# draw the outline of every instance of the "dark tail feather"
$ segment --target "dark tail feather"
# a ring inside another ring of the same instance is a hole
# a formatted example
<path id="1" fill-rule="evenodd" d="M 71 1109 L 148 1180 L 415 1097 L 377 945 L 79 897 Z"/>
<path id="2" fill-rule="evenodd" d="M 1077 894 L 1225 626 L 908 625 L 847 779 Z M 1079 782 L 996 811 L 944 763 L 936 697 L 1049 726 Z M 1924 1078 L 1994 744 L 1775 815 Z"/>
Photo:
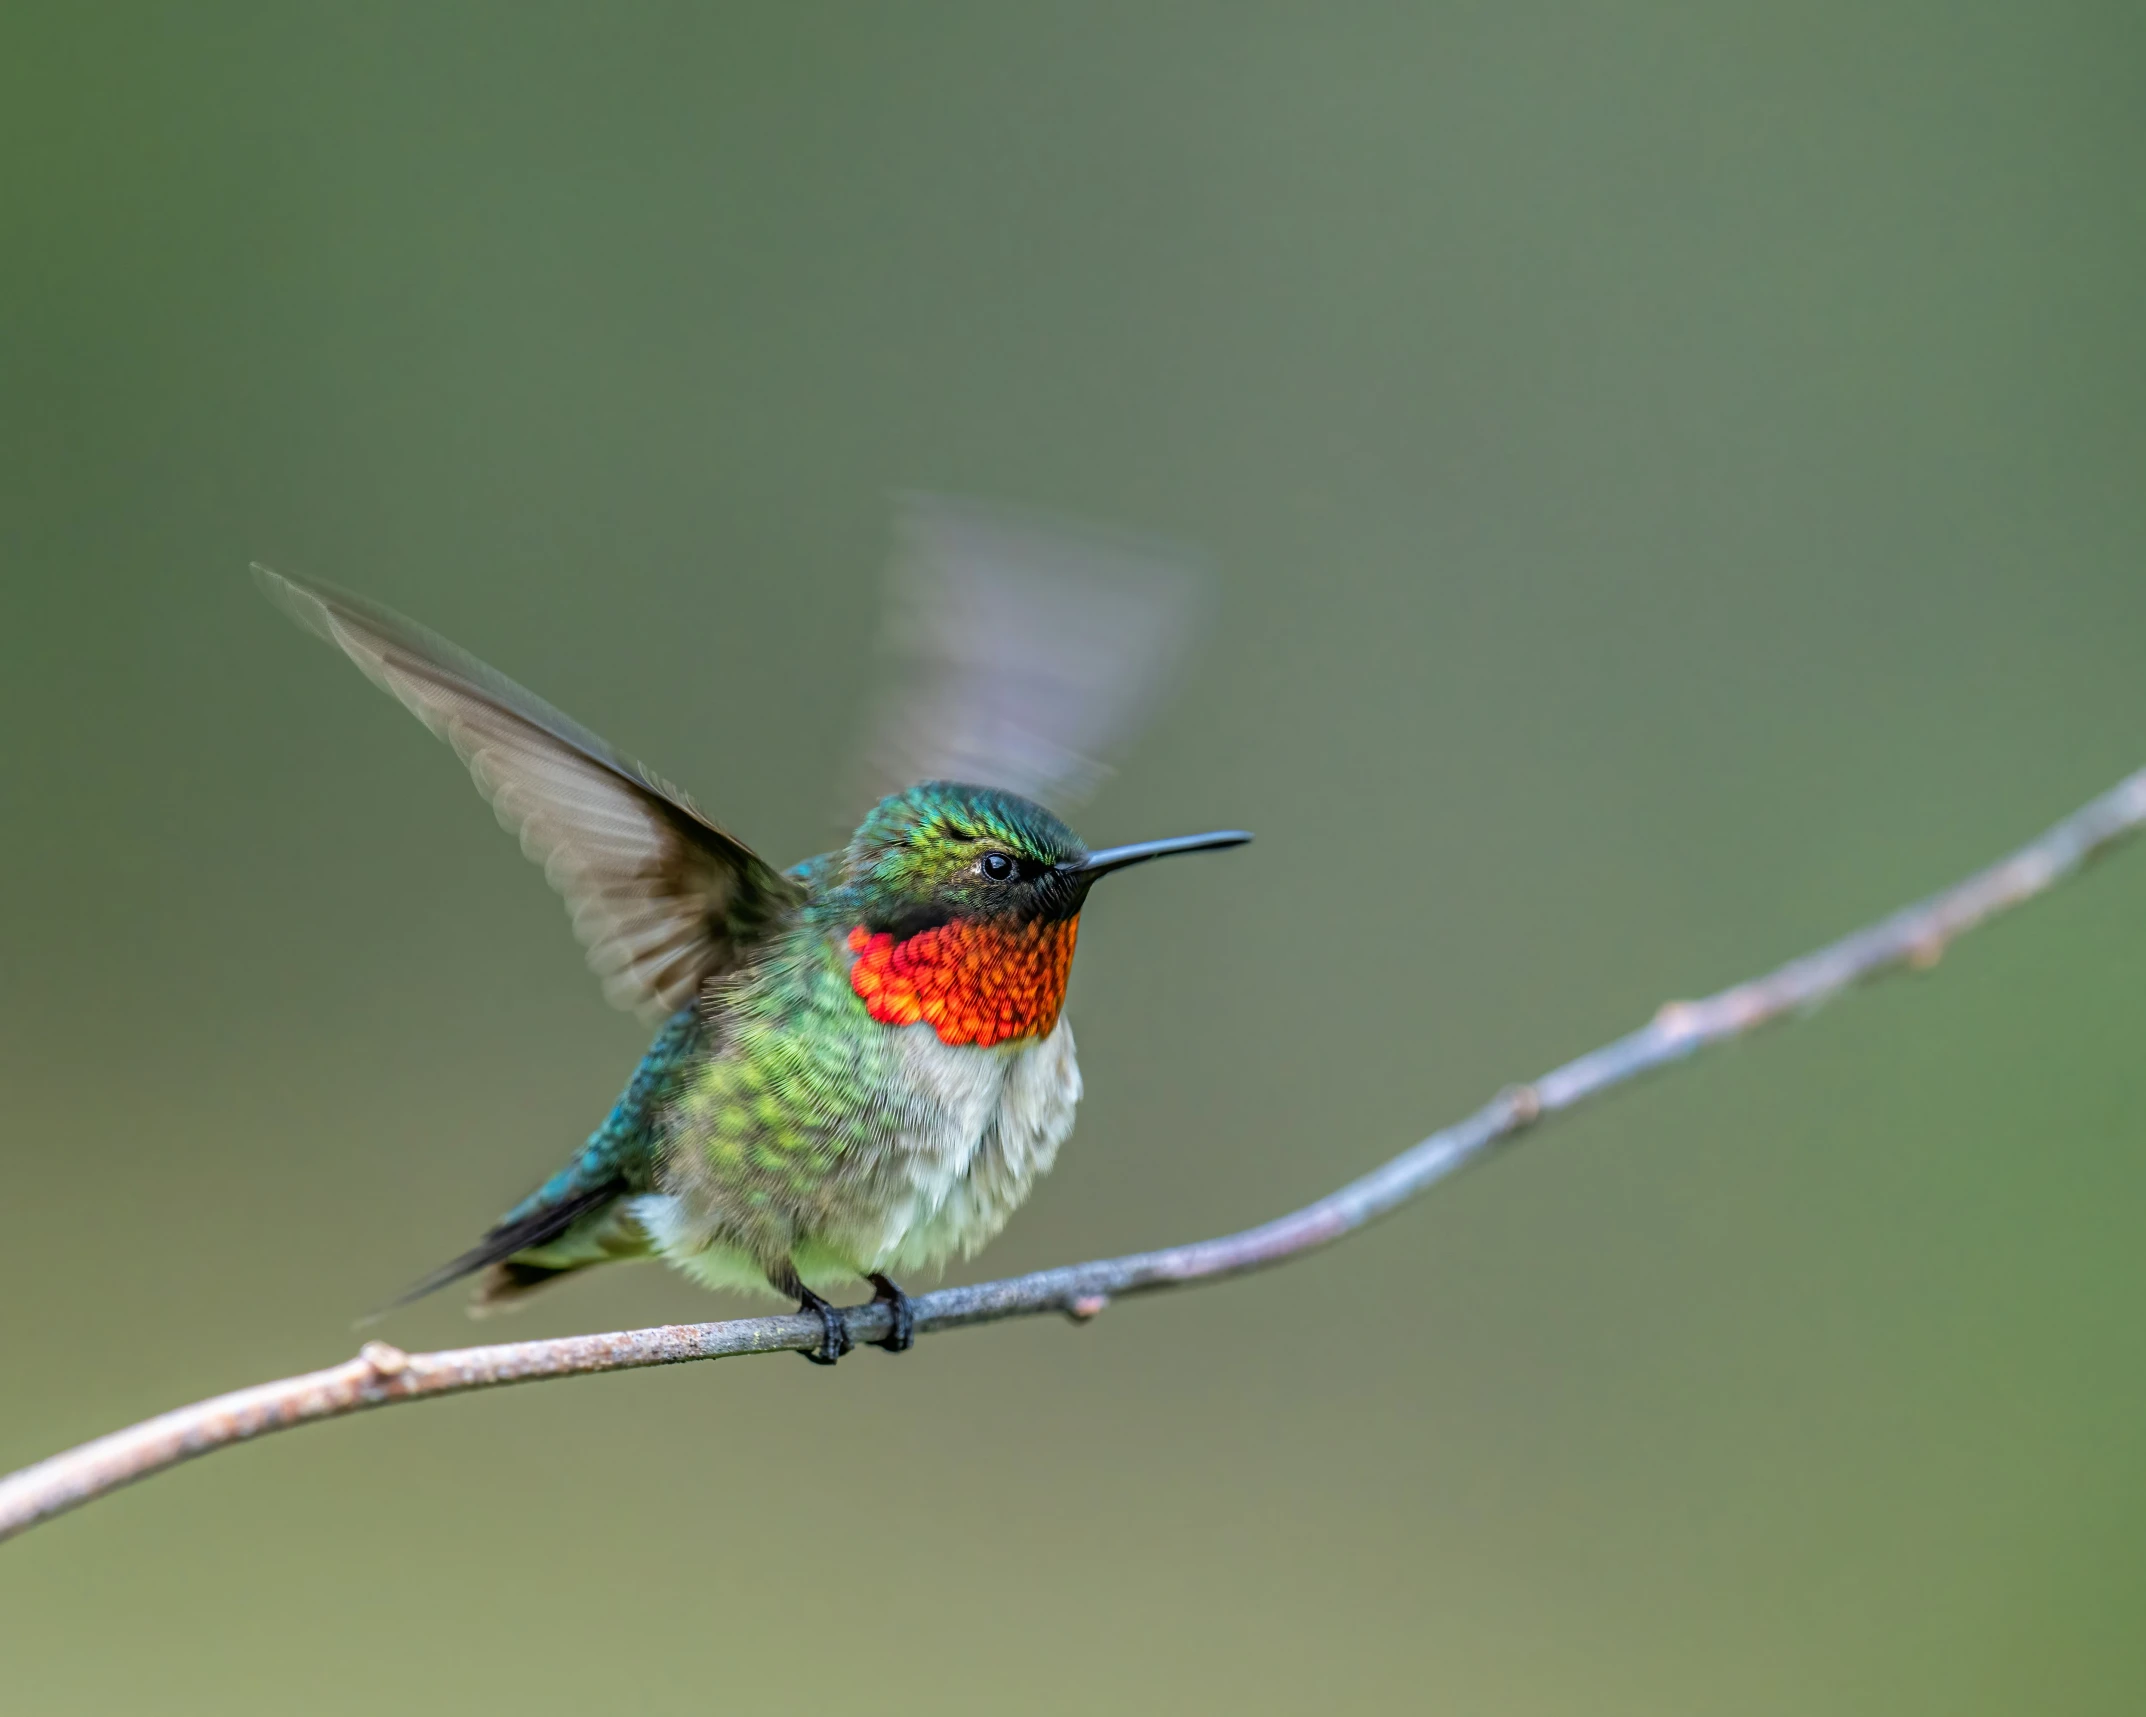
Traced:
<path id="1" fill-rule="evenodd" d="M 435 1270 L 360 1320 L 361 1326 L 490 1266 L 505 1265 L 515 1254 L 553 1241 L 583 1218 L 629 1190 L 623 1177 L 590 1187 L 511 1222 L 495 1225 L 474 1247 Z M 559 1272 L 533 1265 L 511 1267 L 516 1287 L 527 1288 Z M 519 1279 L 523 1274 L 531 1278 L 526 1284 Z"/>
<path id="2" fill-rule="evenodd" d="M 511 1259 L 490 1265 L 480 1277 L 468 1308 L 471 1317 L 482 1318 L 504 1311 L 519 1310 L 523 1301 L 537 1290 L 560 1278 L 588 1267 L 588 1262 L 552 1267 Z"/>

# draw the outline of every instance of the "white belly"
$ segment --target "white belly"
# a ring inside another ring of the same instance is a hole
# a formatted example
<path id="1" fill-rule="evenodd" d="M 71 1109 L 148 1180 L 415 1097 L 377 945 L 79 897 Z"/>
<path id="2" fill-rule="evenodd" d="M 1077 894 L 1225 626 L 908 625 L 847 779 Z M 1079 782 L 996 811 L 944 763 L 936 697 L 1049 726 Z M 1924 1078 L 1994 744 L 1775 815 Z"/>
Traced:
<path id="1" fill-rule="evenodd" d="M 927 1025 L 909 1027 L 910 1084 L 918 1112 L 906 1137 L 908 1193 L 887 1210 L 874 1267 L 891 1272 L 935 1268 L 950 1258 L 970 1256 L 1000 1232 L 1071 1133 L 1082 1088 L 1070 1025 L 1062 1016 L 1048 1038 L 1015 1049 L 943 1045 Z"/>

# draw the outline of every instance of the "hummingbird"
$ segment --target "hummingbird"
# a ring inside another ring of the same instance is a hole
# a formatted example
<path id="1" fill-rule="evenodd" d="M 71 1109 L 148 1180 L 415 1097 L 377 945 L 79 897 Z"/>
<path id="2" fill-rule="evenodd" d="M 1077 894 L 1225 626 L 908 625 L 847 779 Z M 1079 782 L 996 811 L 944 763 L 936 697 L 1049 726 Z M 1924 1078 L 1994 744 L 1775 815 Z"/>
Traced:
<path id="1" fill-rule="evenodd" d="M 947 497 L 906 496 L 898 504 L 886 645 L 896 668 L 874 714 L 861 784 L 881 789 L 844 844 L 780 872 L 668 782 L 474 657 L 389 609 L 325 583 L 254 567 L 258 584 L 290 617 L 331 643 L 454 749 L 497 815 L 561 895 L 609 999 L 657 1023 L 655 1038 L 608 1115 L 569 1162 L 385 1310 L 474 1276 L 473 1314 L 511 1305 L 562 1277 L 608 1262 L 657 1257 L 706 1287 L 776 1293 L 822 1322 L 813 1362 L 832 1365 L 852 1347 L 842 1311 L 827 1295 L 862 1282 L 890 1309 L 889 1352 L 912 1345 L 914 1306 L 895 1278 L 971 1255 L 1000 1232 L 1070 1137 L 1083 1085 L 1063 1005 L 1083 907 L 1099 879 L 1151 859 L 1248 842 L 1234 829 L 1091 850 L 1046 802 L 1072 803 L 1100 779 L 1099 753 L 1152 702 L 1190 627 L 1198 578 L 1163 547 Z"/>

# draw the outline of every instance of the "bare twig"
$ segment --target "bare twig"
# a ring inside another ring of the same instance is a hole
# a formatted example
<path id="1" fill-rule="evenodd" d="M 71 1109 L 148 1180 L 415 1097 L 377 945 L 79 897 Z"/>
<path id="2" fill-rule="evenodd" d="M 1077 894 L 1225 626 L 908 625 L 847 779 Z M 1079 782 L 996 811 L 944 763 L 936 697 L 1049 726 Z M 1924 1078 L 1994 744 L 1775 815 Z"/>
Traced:
<path id="1" fill-rule="evenodd" d="M 1901 966 L 1931 966 L 1954 937 L 2046 890 L 2146 822 L 2146 769 L 2058 823 L 2007 859 L 1947 890 L 1766 975 L 1695 1002 L 1669 1002 L 1645 1027 L 1515 1088 L 1331 1195 L 1261 1226 L 1217 1239 L 926 1294 L 914 1301 L 918 1334 L 1046 1312 L 1086 1319 L 1125 1295 L 1234 1275 L 1281 1262 L 1349 1234 L 1430 1188 L 1536 1122 L 1645 1073 L 1794 1012 L 1810 1010 L 1862 980 Z M 814 1316 L 786 1315 L 408 1354 L 374 1341 L 344 1364 L 201 1401 L 80 1446 L 0 1480 L 0 1539 L 134 1481 L 237 1441 L 365 1409 L 525 1381 L 815 1347 L 823 1330 Z M 876 1303 L 847 1313 L 851 1335 L 867 1342 L 888 1333 L 889 1311 Z"/>

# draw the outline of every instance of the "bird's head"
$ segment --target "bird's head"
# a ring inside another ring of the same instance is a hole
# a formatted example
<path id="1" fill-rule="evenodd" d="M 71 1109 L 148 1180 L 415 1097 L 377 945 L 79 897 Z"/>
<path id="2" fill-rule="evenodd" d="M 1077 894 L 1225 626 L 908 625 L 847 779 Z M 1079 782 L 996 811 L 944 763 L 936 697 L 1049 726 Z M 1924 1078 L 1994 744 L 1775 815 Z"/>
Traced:
<path id="1" fill-rule="evenodd" d="M 1059 818 L 1035 802 L 1001 790 L 950 782 L 927 782 L 882 799 L 861 824 L 844 852 L 843 883 L 834 900 L 853 952 L 852 985 L 876 1018 L 895 1025 L 929 1021 L 944 1042 L 988 1044 L 1044 1035 L 1057 1023 L 1080 914 L 1091 886 L 1103 875 L 1150 858 L 1244 843 L 1250 835 L 1230 830 L 1091 852 Z"/>

